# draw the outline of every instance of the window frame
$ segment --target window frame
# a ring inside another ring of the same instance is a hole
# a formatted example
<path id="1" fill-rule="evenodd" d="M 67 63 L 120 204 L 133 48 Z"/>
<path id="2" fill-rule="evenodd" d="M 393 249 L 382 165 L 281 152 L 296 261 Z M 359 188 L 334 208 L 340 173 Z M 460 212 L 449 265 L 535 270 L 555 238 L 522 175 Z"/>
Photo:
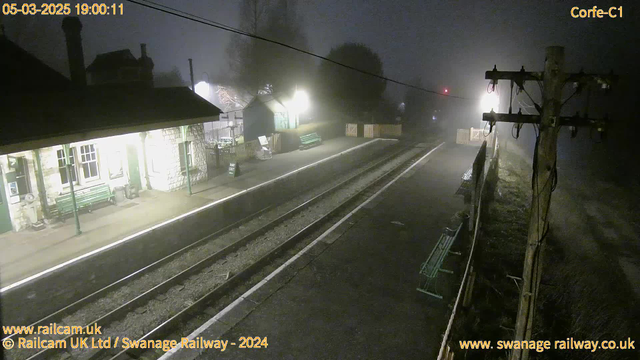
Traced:
<path id="1" fill-rule="evenodd" d="M 97 147 L 95 143 L 80 145 L 80 163 L 82 167 L 82 171 L 83 179 L 87 181 L 92 181 L 100 179 L 100 171 L 98 155 L 98 151 Z M 91 163 L 95 163 L 95 169 L 96 175 L 91 176 L 86 176 L 87 172 L 91 175 Z M 90 149 L 88 152 L 84 153 L 85 148 Z"/>
<path id="2" fill-rule="evenodd" d="M 20 201 L 24 199 L 26 195 L 32 193 L 32 189 L 29 170 L 29 165 L 27 157 L 23 155 L 19 156 L 8 155 L 8 167 L 12 171 L 6 174 L 11 174 L 12 179 L 9 179 L 7 186 L 9 190 L 9 197 L 18 197 Z"/>
<path id="3" fill-rule="evenodd" d="M 16 181 L 18 189 L 18 194 L 21 200 L 24 199 L 25 195 L 32 193 L 32 189 L 30 181 L 30 177 L 27 158 L 25 156 L 21 156 L 16 158 L 17 159 L 18 167 L 14 169 L 16 173 Z M 21 192 L 20 189 L 21 188 L 19 178 L 23 178 L 24 184 L 22 185 L 26 188 L 26 192 Z M 18 169 L 21 169 L 21 175 L 19 175 Z"/>
<path id="4" fill-rule="evenodd" d="M 65 150 L 64 148 L 56 149 L 56 155 L 58 163 L 58 170 L 60 177 L 61 185 L 65 188 L 70 186 L 69 178 L 67 178 L 67 182 L 65 183 L 62 182 L 62 169 L 64 169 L 66 176 L 71 175 L 71 179 L 75 178 L 74 184 L 79 185 L 79 175 L 77 170 L 76 155 L 75 147 L 69 147 L 69 153 L 70 151 L 69 157 L 71 161 L 71 166 L 72 168 L 69 175 L 66 172 L 66 161 Z M 64 165 L 60 166 L 60 161 L 64 162 Z M 60 151 L 62 154 L 62 158 L 59 157 Z"/>

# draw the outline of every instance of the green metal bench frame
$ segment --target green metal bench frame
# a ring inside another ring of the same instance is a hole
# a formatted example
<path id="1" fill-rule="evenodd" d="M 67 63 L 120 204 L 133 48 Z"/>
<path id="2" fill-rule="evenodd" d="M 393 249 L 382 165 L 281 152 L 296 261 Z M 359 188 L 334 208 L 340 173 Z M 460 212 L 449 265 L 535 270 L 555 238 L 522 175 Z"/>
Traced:
<path id="1" fill-rule="evenodd" d="M 449 251 L 453 243 L 458 236 L 464 222 L 458 226 L 457 230 L 453 230 L 448 228 L 443 232 L 428 258 L 422 265 L 419 274 L 421 278 L 419 285 L 417 289 L 419 291 L 437 298 L 442 299 L 442 295 L 438 294 L 436 289 L 438 276 L 440 272 L 452 274 L 455 272 L 449 270 L 443 269 L 442 265 L 446 256 L 450 253 L 457 255 L 461 255 L 461 253 Z"/>
<path id="2" fill-rule="evenodd" d="M 78 210 L 85 208 L 88 208 L 90 213 L 92 210 L 92 205 L 106 201 L 113 202 L 115 197 L 113 193 L 112 193 L 108 184 L 101 184 L 81 189 L 79 189 L 74 191 Z M 71 193 L 67 193 L 56 198 L 56 204 L 58 216 L 60 219 L 64 219 L 64 216 L 73 213 L 73 203 Z"/>
<path id="3" fill-rule="evenodd" d="M 315 132 L 313 133 L 312 133 L 300 136 L 300 143 L 301 141 L 300 150 L 312 147 L 316 145 L 321 145 L 322 141 L 321 137 Z"/>

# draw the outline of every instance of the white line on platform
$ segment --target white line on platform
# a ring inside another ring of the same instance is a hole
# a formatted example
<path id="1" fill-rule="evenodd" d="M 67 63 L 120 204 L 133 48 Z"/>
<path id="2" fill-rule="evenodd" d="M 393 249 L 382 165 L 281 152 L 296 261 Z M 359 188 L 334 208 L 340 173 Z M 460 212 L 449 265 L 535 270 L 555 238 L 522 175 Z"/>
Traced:
<path id="1" fill-rule="evenodd" d="M 443 142 L 430 151 L 392 180 L 382 188 L 366 200 L 309 244 L 299 252 L 242 295 L 198 328 L 188 335 L 187 339 L 193 340 L 222 317 L 242 302 L 249 296 L 281 272 L 292 263 L 303 255 L 316 244 L 321 241 L 354 214 L 378 196 L 394 183 L 444 144 Z M 179 351 L 182 347 L 181 342 L 179 345 L 171 349 L 158 359 L 165 360 L 169 358 Z"/>
<path id="2" fill-rule="evenodd" d="M 376 138 L 371 141 L 353 147 L 339 153 L 304 166 L 295 170 L 249 188 L 238 192 L 222 199 L 217 200 L 168 220 L 157 224 L 109 244 L 47 269 L 43 271 L 11 284 L 0 289 L 0 293 L 2 293 L 29 282 L 79 261 L 83 259 L 99 253 L 126 242 L 154 230 L 201 211 L 241 195 L 245 193 L 253 191 L 261 187 L 292 175 L 307 168 L 312 167 L 324 162 L 340 156 L 362 147 L 367 146 L 378 141 L 397 141 L 397 139 Z"/>

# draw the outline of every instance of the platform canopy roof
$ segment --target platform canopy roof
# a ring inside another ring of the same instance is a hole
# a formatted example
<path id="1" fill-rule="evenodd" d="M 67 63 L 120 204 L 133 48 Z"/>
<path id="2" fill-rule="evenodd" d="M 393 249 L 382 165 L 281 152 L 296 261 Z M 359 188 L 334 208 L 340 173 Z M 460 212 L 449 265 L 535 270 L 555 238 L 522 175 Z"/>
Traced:
<path id="1" fill-rule="evenodd" d="M 277 113 L 288 112 L 284 104 L 291 99 L 286 96 L 275 96 L 271 94 L 266 94 L 262 95 L 255 96 L 252 100 L 246 107 L 256 106 L 260 103 L 264 104 L 273 114 Z"/>
<path id="2" fill-rule="evenodd" d="M 109 87 L 90 87 L 82 89 L 38 94 L 18 94 L 0 97 L 0 105 L 2 120 L 0 124 L 0 154 L 4 154 L 103 137 L 213 121 L 217 121 L 221 110 L 185 87 L 161 88 Z"/>

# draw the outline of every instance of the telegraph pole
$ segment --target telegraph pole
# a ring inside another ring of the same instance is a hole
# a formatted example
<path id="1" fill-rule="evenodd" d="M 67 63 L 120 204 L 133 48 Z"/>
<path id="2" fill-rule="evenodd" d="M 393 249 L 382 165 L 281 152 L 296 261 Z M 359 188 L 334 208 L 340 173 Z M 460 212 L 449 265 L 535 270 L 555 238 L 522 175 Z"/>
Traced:
<path id="1" fill-rule="evenodd" d="M 533 165 L 533 191 L 523 273 L 522 290 L 520 295 L 519 306 L 515 329 L 516 333 L 516 340 L 530 339 L 534 309 L 535 300 L 537 296 L 541 270 L 544 239 L 548 229 L 548 214 L 551 198 L 552 187 L 555 180 L 556 154 L 557 137 L 560 126 L 556 123 L 560 113 L 562 90 L 563 86 L 564 48 L 560 47 L 547 47 L 546 52 L 545 67 L 543 77 L 543 91 L 542 116 L 539 126 L 539 136 L 536 147 L 536 160 Z M 528 358 L 527 352 L 521 357 L 518 350 L 513 350 L 512 359 Z"/>
<path id="2" fill-rule="evenodd" d="M 519 72 L 507 72 L 497 71 L 496 67 L 491 71 L 486 72 L 485 79 L 489 79 L 494 89 L 499 80 L 510 80 L 512 92 L 514 83 L 523 91 L 525 82 L 531 80 L 543 82 L 542 106 L 535 104 L 540 115 L 523 115 L 520 111 L 513 115 L 510 103 L 509 114 L 483 113 L 483 120 L 489 121 L 491 131 L 496 122 L 516 122 L 518 134 L 523 123 L 538 124 L 539 128 L 533 164 L 532 198 L 521 290 L 515 328 L 515 341 L 530 340 L 542 270 L 542 257 L 546 236 L 549 226 L 548 217 L 552 192 L 557 179 L 556 166 L 557 138 L 560 126 L 571 126 L 573 137 L 578 126 L 596 126 L 602 135 L 605 122 L 580 116 L 566 117 L 559 116 L 562 105 L 562 90 L 567 83 L 576 83 L 576 94 L 589 82 L 595 82 L 607 89 L 616 80 L 615 76 L 588 75 L 583 73 L 564 75 L 564 47 L 553 46 L 546 49 L 544 73 L 525 72 L 523 67 Z M 510 360 L 528 359 L 528 349 L 514 349 L 511 353 Z"/>

